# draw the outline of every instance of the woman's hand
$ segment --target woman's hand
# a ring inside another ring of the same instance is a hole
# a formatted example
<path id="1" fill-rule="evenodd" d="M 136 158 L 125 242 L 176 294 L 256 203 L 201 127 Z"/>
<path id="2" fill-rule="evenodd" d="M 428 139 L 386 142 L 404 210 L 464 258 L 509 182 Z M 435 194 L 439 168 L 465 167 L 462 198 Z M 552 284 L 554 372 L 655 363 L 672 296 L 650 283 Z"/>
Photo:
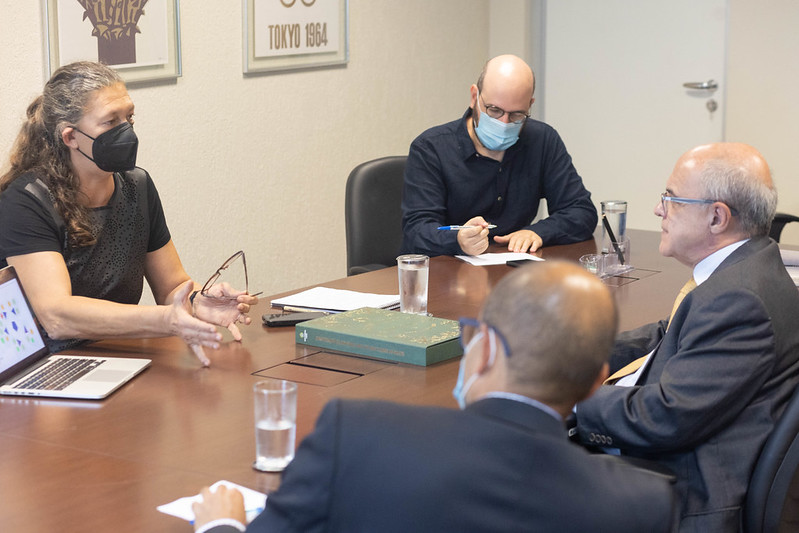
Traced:
<path id="1" fill-rule="evenodd" d="M 193 281 L 188 281 L 179 286 L 175 293 L 172 304 L 167 307 L 166 321 L 172 334 L 181 337 L 189 346 L 204 366 L 210 366 L 210 361 L 204 353 L 203 346 L 218 348 L 223 336 L 218 332 L 215 325 L 194 317 L 191 312 L 191 304 L 189 300 L 189 295 L 194 286 Z"/>
<path id="2" fill-rule="evenodd" d="M 226 283 L 219 283 L 209 288 L 206 295 L 197 292 L 193 302 L 194 316 L 206 322 L 227 328 L 231 333 L 236 341 L 240 341 L 242 337 L 236 324 L 241 323 L 246 325 L 251 323 L 251 319 L 247 315 L 251 306 L 258 303 L 258 298 L 250 295 L 243 291 L 238 291 L 232 288 Z"/>

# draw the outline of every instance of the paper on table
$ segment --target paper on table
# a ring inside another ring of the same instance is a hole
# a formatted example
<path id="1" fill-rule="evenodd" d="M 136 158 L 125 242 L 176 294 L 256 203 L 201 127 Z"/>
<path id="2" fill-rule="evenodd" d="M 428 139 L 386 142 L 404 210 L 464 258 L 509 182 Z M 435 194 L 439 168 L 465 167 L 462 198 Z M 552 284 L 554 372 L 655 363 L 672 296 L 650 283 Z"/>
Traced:
<path id="1" fill-rule="evenodd" d="M 336 312 L 347 311 L 367 307 L 388 309 L 399 305 L 399 295 L 386 295 L 320 287 L 316 287 L 298 293 L 271 301 L 272 307 L 287 307 Z"/>
<path id="2" fill-rule="evenodd" d="M 786 268 L 794 283 L 798 288 L 799 286 L 799 266 L 786 266 Z"/>
<path id="3" fill-rule="evenodd" d="M 797 287 L 799 287 L 799 251 L 794 250 L 780 249 L 781 258 L 789 274 Z"/>
<path id="4" fill-rule="evenodd" d="M 246 513 L 248 523 L 264 509 L 266 499 L 266 495 L 248 488 L 222 479 L 211 486 L 213 492 L 221 485 L 237 489 L 243 494 Z M 195 516 L 191 506 L 194 502 L 202 500 L 202 496 L 198 494 L 194 496 L 180 498 L 172 502 L 156 507 L 160 512 L 174 516 L 193 523 Z"/>
<path id="5" fill-rule="evenodd" d="M 487 253 L 476 256 L 464 255 L 457 255 L 456 257 L 473 265 L 479 266 L 496 265 L 504 265 L 507 261 L 516 260 L 531 260 L 542 261 L 545 259 L 526 253 L 504 252 L 506 253 Z"/>
<path id="6" fill-rule="evenodd" d="M 787 266 L 799 266 L 799 251 L 794 250 L 780 249 L 780 252 L 783 263 Z"/>

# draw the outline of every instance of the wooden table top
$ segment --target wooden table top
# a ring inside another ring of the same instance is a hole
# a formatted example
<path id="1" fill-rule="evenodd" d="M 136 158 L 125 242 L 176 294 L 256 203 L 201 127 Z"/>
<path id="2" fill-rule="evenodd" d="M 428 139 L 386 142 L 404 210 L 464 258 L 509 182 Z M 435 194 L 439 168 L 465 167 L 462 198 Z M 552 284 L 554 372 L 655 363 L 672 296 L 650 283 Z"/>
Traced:
<path id="1" fill-rule="evenodd" d="M 293 328 L 265 328 L 260 323 L 260 315 L 270 312 L 269 298 L 264 298 L 252 312 L 253 324 L 242 328 L 243 343 L 227 342 L 218 350 L 208 350 L 212 368 L 202 368 L 185 344 L 177 338 L 102 341 L 75 351 L 85 354 L 146 357 L 154 360 L 147 370 L 102 402 L 0 398 L 0 448 L 3 456 L 0 489 L 0 526 L 5 531 L 191 531 L 187 523 L 156 511 L 156 507 L 180 497 L 196 494 L 202 486 L 224 479 L 268 493 L 279 485 L 279 475 L 253 471 L 254 445 L 252 385 L 261 377 L 285 378 L 299 382 L 297 442 L 312 430 L 315 419 L 326 402 L 334 397 L 383 399 L 406 403 L 457 407 L 451 395 L 458 369 L 458 358 L 424 368 L 334 354 L 294 343 Z M 658 254 L 659 233 L 631 230 L 633 272 L 625 277 L 606 279 L 619 304 L 622 330 L 667 317 L 675 294 L 690 275 L 690 269 Z M 431 259 L 428 310 L 435 316 L 453 319 L 477 315 L 483 301 L 495 283 L 512 269 L 506 266 L 474 267 L 450 256 Z M 395 267 L 321 284 L 328 287 L 382 293 L 398 293 L 397 271 Z M 547 259 L 577 259 L 583 254 L 596 252 L 595 240 L 577 244 L 545 248 L 536 254 Z"/>

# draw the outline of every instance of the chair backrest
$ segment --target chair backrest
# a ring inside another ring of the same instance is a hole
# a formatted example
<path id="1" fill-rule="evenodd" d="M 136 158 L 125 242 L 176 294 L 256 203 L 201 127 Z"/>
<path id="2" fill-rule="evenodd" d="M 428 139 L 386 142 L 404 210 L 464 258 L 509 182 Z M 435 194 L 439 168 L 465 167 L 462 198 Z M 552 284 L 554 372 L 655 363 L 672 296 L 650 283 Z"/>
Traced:
<path id="1" fill-rule="evenodd" d="M 345 203 L 345 218 L 348 276 L 395 265 L 402 239 L 401 204 L 406 156 L 389 156 L 359 164 L 349 175 L 346 186 Z"/>
<path id="2" fill-rule="evenodd" d="M 775 215 L 771 227 L 769 236 L 777 242 L 780 242 L 781 233 L 785 225 L 790 222 L 799 222 L 799 217 L 790 214 L 777 212 Z"/>
<path id="3" fill-rule="evenodd" d="M 765 444 L 757 462 L 750 481 L 744 509 L 744 533 L 770 533 L 788 531 L 799 531 L 799 394 L 794 394 Z"/>

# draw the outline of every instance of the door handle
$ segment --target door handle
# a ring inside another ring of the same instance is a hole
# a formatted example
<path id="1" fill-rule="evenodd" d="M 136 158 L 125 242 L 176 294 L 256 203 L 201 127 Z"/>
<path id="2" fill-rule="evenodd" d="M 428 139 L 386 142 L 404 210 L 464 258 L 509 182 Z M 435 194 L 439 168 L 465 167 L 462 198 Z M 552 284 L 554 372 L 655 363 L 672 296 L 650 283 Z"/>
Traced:
<path id="1" fill-rule="evenodd" d="M 715 81 L 711 79 L 706 82 L 689 82 L 683 83 L 683 87 L 690 89 L 699 90 L 707 90 L 712 91 L 717 89 L 718 85 Z"/>

